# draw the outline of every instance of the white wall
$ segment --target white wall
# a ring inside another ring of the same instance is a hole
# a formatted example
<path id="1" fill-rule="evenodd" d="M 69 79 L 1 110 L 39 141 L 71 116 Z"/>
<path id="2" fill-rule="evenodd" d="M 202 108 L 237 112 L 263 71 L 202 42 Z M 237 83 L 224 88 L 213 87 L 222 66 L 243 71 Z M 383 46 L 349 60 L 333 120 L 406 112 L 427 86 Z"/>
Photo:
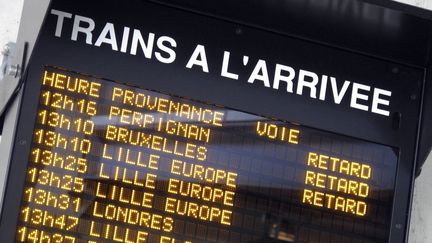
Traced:
<path id="1" fill-rule="evenodd" d="M 19 22 L 21 15 L 21 11 L 23 3 L 23 0 L 0 0 L 0 50 L 2 50 L 5 44 L 10 41 L 15 42 L 18 32 Z M 36 1 L 38 0 L 33 0 Z"/>
<path id="2" fill-rule="evenodd" d="M 417 179 L 414 194 L 414 199 L 412 213 L 410 233 L 409 243 L 427 243 L 432 242 L 432 156 L 430 156 L 423 169 L 421 176 Z M 0 0 L 0 51 L 6 43 L 10 41 L 14 42 L 17 35 L 23 0 Z M 399 0 L 397 1 L 430 9 L 432 10 L 432 0 Z M 38 0 L 29 0 L 33 2 Z"/>
<path id="3" fill-rule="evenodd" d="M 432 0 L 395 0 L 395 1 L 404 3 L 417 6 L 420 7 L 428 9 L 432 9 Z"/>

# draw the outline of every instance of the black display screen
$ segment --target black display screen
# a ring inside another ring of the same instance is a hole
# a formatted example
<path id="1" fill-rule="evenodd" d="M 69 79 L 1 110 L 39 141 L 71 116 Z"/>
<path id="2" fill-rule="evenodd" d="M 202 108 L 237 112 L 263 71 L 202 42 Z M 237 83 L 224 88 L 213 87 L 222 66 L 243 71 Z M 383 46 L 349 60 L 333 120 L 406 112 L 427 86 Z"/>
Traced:
<path id="1" fill-rule="evenodd" d="M 274 119 L 267 118 L 215 105 L 193 101 L 193 97 L 182 98 L 106 80 L 59 69 L 47 67 L 41 80 L 40 96 L 32 143 L 16 233 L 16 242 L 243 242 L 388 242 L 398 156 L 394 148 Z"/>

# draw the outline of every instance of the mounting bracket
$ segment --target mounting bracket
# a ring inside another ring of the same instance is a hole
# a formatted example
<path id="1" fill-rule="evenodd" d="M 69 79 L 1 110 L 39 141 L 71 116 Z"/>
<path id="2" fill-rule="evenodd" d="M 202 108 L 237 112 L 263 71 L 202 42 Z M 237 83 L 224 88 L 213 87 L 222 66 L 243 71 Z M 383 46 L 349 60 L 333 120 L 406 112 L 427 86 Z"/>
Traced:
<path id="1" fill-rule="evenodd" d="M 0 66 L 0 118 L 6 110 L 7 105 L 8 105 L 19 87 L 19 82 L 22 71 L 21 66 L 22 61 L 22 57 L 17 58 L 16 51 L 16 44 L 11 42 L 5 45 L 1 53 L 3 57 Z M 17 59 L 20 64 L 17 64 Z"/>

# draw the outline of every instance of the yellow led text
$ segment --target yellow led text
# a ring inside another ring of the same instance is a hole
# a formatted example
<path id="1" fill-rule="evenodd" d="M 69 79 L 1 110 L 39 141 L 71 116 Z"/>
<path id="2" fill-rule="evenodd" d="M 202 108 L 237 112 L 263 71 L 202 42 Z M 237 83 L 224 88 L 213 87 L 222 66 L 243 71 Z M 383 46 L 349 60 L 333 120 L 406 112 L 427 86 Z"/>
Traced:
<path id="1" fill-rule="evenodd" d="M 162 152 L 187 157 L 185 158 L 197 159 L 202 161 L 206 159 L 207 152 L 207 148 L 203 146 L 196 145 L 191 143 L 183 143 L 176 140 L 173 140 L 163 137 L 145 133 L 140 131 L 136 131 L 111 125 L 108 125 L 106 129 L 105 138 L 112 141 L 116 141 L 121 143 L 138 146 Z"/>
<path id="2" fill-rule="evenodd" d="M 126 184 L 133 185 L 150 189 L 156 189 L 156 183 L 157 175 L 149 173 L 146 173 L 141 170 L 136 170 L 113 165 L 113 164 L 100 163 L 98 166 L 98 177 L 103 179 L 121 182 Z"/>
<path id="3" fill-rule="evenodd" d="M 83 154 L 87 154 L 90 152 L 92 144 L 89 139 L 83 139 L 76 137 L 70 137 L 58 132 L 51 131 L 47 131 L 43 129 L 37 129 L 34 134 L 35 140 L 36 143 L 50 147 L 54 147 L 59 148 L 66 150 L 70 150 L 74 152 L 79 152 Z"/>
<path id="4" fill-rule="evenodd" d="M 175 198 L 167 197 L 165 205 L 165 211 L 171 213 L 183 216 L 191 217 L 197 219 L 203 220 L 204 221 L 217 222 L 224 225 L 231 225 L 232 211 L 209 206 L 181 200 Z"/>
<path id="5" fill-rule="evenodd" d="M 303 197 L 302 201 L 303 203 L 325 208 L 331 209 L 360 216 L 365 216 L 367 212 L 367 205 L 365 202 L 351 199 L 339 196 L 312 190 L 304 189 Z"/>
<path id="6" fill-rule="evenodd" d="M 278 126 L 274 124 L 271 124 L 259 121 L 258 123 L 257 121 L 256 131 L 259 136 L 264 136 L 272 140 L 276 140 L 293 144 L 298 144 L 299 142 L 299 137 L 300 131 L 296 129 L 289 129 L 285 127 Z"/>
<path id="7" fill-rule="evenodd" d="M 75 212 L 79 212 L 81 203 L 81 198 L 77 197 L 73 197 L 67 194 L 63 193 L 58 193 L 43 189 L 39 188 L 38 189 L 31 187 L 25 189 L 23 198 L 26 202 L 33 203 L 43 206 L 51 207 L 62 210 L 71 210 Z"/>
<path id="8" fill-rule="evenodd" d="M 48 211 L 28 207 L 24 207 L 21 211 L 21 217 L 24 222 L 27 222 L 37 226 L 44 226 L 53 228 L 60 229 L 67 231 L 75 231 L 80 220 L 76 217 L 71 216 L 62 214 L 58 214 L 52 213 Z"/>
<path id="9" fill-rule="evenodd" d="M 194 140 L 208 143 L 210 140 L 211 129 L 200 126 L 193 124 L 167 119 L 161 117 L 157 118 L 153 115 L 139 112 L 117 107 L 115 106 L 110 106 L 109 120 L 115 120 L 121 122 L 119 123 L 135 126 L 142 128 L 149 128 L 154 127 L 156 131 L 161 132 L 168 134 L 182 137 Z"/>
<path id="10" fill-rule="evenodd" d="M 52 111 L 42 110 L 38 112 L 38 116 L 40 124 L 47 125 L 54 128 L 58 128 L 78 133 L 83 133 L 86 135 L 93 135 L 95 125 L 93 121 L 74 117 Z"/>
<path id="11" fill-rule="evenodd" d="M 176 240 L 176 239 L 164 236 L 161 236 L 159 243 L 182 243 L 180 242 L 187 243 L 193 243 L 190 241 L 184 241 Z"/>
<path id="12" fill-rule="evenodd" d="M 183 176 L 187 178 L 191 178 L 207 183 L 211 183 L 217 185 L 217 184 L 224 185 L 232 189 L 236 188 L 237 173 L 232 172 L 228 172 L 224 170 L 212 168 L 185 162 L 178 160 L 173 159 L 171 166 L 171 173 L 177 175 Z"/>
<path id="13" fill-rule="evenodd" d="M 174 220 L 170 217 L 165 217 L 161 215 L 137 210 L 125 207 L 122 207 L 115 204 L 105 204 L 95 201 L 93 205 L 92 215 L 99 218 L 104 218 L 111 221 L 127 223 L 128 224 L 140 226 L 157 230 L 162 230 L 166 232 L 172 232 Z"/>
<path id="14" fill-rule="evenodd" d="M 372 169 L 369 165 L 326 155 L 310 152 L 307 159 L 307 166 L 320 171 L 306 170 L 304 182 L 306 186 L 315 188 L 314 190 L 304 189 L 302 203 L 318 206 L 359 216 L 366 216 L 368 206 L 365 202 L 356 198 L 368 198 L 370 194 L 370 185 L 365 181 L 370 180 L 372 173 Z M 338 195 L 326 193 L 330 191 L 335 191 Z"/>
<path id="15" fill-rule="evenodd" d="M 57 233 L 46 232 L 46 231 L 36 229 L 32 229 L 25 227 L 20 227 L 17 231 L 17 240 L 21 242 L 29 242 L 33 243 L 46 242 L 54 242 L 71 243 L 75 243 L 76 241 L 75 237 L 70 236 Z"/>
<path id="16" fill-rule="evenodd" d="M 89 236 L 110 240 L 117 242 L 132 243 L 144 243 L 148 242 L 148 233 L 143 231 L 138 231 L 132 230 L 128 228 L 124 228 L 116 225 L 104 224 L 95 221 L 91 221 L 89 229 Z"/>
<path id="17" fill-rule="evenodd" d="M 58 73 L 45 71 L 43 81 L 43 85 L 49 86 L 57 89 L 64 90 L 69 92 L 87 95 L 98 98 L 100 92 L 101 84 L 96 82 L 91 82 L 87 80 L 79 78 L 73 78 L 67 75 L 62 74 Z"/>
<path id="18" fill-rule="evenodd" d="M 201 107 L 197 107 L 193 105 L 182 103 L 170 100 L 159 97 L 153 97 L 149 95 L 129 90 L 122 89 L 114 86 L 111 100 L 117 102 L 131 106 L 142 108 L 152 111 L 155 111 L 166 114 L 175 115 L 175 116 L 216 126 L 221 127 L 224 118 L 224 114 L 225 113 L 208 109 L 204 109 Z"/>
<path id="19" fill-rule="evenodd" d="M 218 188 L 214 188 L 209 186 L 205 186 L 197 183 L 188 182 L 171 178 L 170 177 L 168 184 L 168 192 L 172 194 L 184 196 L 193 198 L 201 200 L 208 202 L 218 203 L 229 206 L 234 206 L 234 199 L 235 193 L 231 191 L 225 190 Z"/>
<path id="20" fill-rule="evenodd" d="M 67 171 L 77 172 L 83 174 L 87 172 L 87 160 L 84 158 L 80 158 L 76 156 L 70 155 L 66 155 L 48 150 L 44 150 L 39 148 L 33 148 L 31 155 L 32 161 L 36 164 L 41 164 L 45 166 L 49 166 L 63 169 Z"/>
<path id="21" fill-rule="evenodd" d="M 78 193 L 83 192 L 84 188 L 84 182 L 83 178 L 78 177 L 62 173 L 58 173 L 51 171 L 43 169 L 33 168 L 30 167 L 28 171 L 28 181 L 32 183 L 37 183 L 43 185 L 49 186 L 54 188 L 63 189 L 63 190 L 76 192 Z"/>
<path id="22" fill-rule="evenodd" d="M 158 170 L 160 156 L 158 155 L 143 153 L 142 151 L 138 151 L 127 148 L 126 149 L 120 146 L 115 146 L 104 144 L 103 147 L 102 158 L 109 160 L 115 160 L 119 162 L 124 162 L 125 164 L 134 165 L 138 167 L 144 168 L 148 168 L 154 170 Z"/>
<path id="23" fill-rule="evenodd" d="M 85 99 L 72 98 L 72 97 L 62 94 L 54 92 L 48 91 L 43 91 L 41 95 L 41 103 L 45 106 L 57 109 L 84 114 L 91 116 L 97 115 L 97 103 L 94 101 L 89 101 Z"/>
<path id="24" fill-rule="evenodd" d="M 150 193 L 127 188 L 128 187 L 122 187 L 114 185 L 108 185 L 97 181 L 96 188 L 96 197 L 101 198 L 132 205 L 139 206 L 146 208 L 153 208 L 153 204 L 154 194 Z"/>
<path id="25" fill-rule="evenodd" d="M 365 183 L 355 181 L 324 174 L 311 171 L 306 171 L 305 184 L 313 186 L 324 189 L 327 189 L 335 191 L 353 195 L 365 198 L 369 196 L 369 185 Z"/>
<path id="26" fill-rule="evenodd" d="M 336 157 L 333 157 L 321 154 L 314 153 L 310 152 L 308 158 L 307 165 L 313 167 L 318 168 L 322 170 L 326 170 L 335 172 L 364 179 L 370 179 L 372 172 L 372 168 L 368 165 L 341 159 Z"/>

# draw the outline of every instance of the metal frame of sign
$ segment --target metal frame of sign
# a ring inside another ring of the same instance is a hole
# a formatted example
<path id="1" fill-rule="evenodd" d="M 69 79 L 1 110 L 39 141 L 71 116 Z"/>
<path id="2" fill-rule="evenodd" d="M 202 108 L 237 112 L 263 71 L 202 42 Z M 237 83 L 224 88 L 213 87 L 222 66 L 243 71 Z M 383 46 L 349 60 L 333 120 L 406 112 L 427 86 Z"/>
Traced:
<path id="1" fill-rule="evenodd" d="M 175 39 L 178 44 L 176 50 L 177 58 L 173 64 L 167 64 L 145 58 L 142 54 L 134 55 L 113 51 L 109 45 L 96 46 L 87 44 L 83 35 L 76 41 L 71 40 L 72 19 L 65 19 L 61 37 L 55 37 L 57 18 L 49 10 L 24 77 L 25 85 L 20 106 L 3 203 L 0 224 L 0 242 L 12 242 L 14 238 L 22 191 L 36 112 L 42 74 L 45 66 L 53 66 L 102 78 L 124 82 L 128 84 L 165 93 L 287 121 L 398 148 L 400 152 L 396 178 L 392 222 L 389 242 L 404 242 L 407 236 L 407 229 L 409 225 L 410 207 L 420 133 L 423 100 L 426 83 L 425 69 L 415 65 L 409 65 L 351 51 L 280 33 L 269 28 L 262 28 L 243 22 L 207 15 L 205 11 L 197 12 L 140 0 L 131 0 L 126 2 L 96 0 L 92 1 L 67 1 L 53 0 L 50 8 L 92 18 L 96 23 L 95 32 L 99 33 L 107 22 L 114 23 L 121 33 L 124 26 L 140 29 L 143 33 L 153 32 L 156 36 L 167 35 Z M 341 105 L 288 93 L 283 90 L 268 89 L 259 83 L 249 84 L 247 78 L 254 66 L 242 68 L 234 65 L 232 70 L 237 72 L 242 78 L 235 80 L 221 77 L 220 72 L 224 51 L 231 51 L 232 62 L 240 60 L 246 55 L 255 62 L 259 59 L 265 59 L 271 69 L 278 63 L 316 72 L 322 75 L 331 75 L 341 80 L 349 80 L 392 91 L 391 116 L 383 116 L 364 111 L 351 109 L 346 99 Z M 206 73 L 198 68 L 184 68 L 188 60 L 198 43 L 206 47 L 210 72 Z"/>

